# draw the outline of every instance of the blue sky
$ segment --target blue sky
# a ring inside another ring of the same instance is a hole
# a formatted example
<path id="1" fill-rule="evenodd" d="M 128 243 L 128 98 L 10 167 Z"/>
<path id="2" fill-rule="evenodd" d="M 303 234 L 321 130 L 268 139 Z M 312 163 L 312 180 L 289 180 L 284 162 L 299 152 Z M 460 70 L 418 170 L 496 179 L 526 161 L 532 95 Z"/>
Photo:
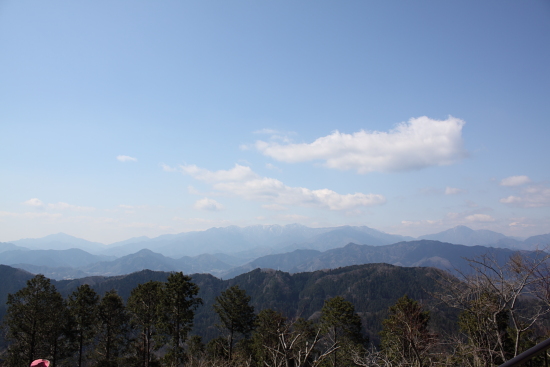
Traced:
<path id="1" fill-rule="evenodd" d="M 116 1 L 72 2 L 0 1 L 0 232 L 0 242 L 61 232 L 106 244 L 131 237 L 207 229 L 214 226 L 299 223 L 310 226 L 365 225 L 391 233 L 419 236 L 461 225 L 522 237 L 550 232 L 550 175 L 548 138 L 550 131 L 550 2 L 519 1 L 392 1 Z"/>

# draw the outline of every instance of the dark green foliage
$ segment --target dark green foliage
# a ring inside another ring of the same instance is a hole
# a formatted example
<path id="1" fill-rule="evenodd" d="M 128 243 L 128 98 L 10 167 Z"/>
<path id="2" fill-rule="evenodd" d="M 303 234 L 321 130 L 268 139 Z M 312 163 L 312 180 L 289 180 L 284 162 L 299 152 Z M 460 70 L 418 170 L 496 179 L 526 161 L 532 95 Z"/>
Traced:
<path id="1" fill-rule="evenodd" d="M 274 358 L 274 354 L 279 354 L 279 352 L 283 352 L 280 347 L 280 333 L 284 332 L 286 328 L 287 319 L 279 312 L 274 311 L 270 309 L 264 309 L 258 313 L 255 323 L 255 329 L 252 336 L 252 346 L 254 357 L 258 364 L 263 365 L 270 365 L 270 363 Z"/>
<path id="2" fill-rule="evenodd" d="M 78 345 L 78 367 L 82 366 L 82 360 L 85 348 L 92 343 L 97 330 L 99 306 L 99 295 L 87 285 L 80 286 L 69 296 L 68 305 L 69 312 L 74 322 L 75 335 Z"/>
<path id="3" fill-rule="evenodd" d="M 212 339 L 207 343 L 206 348 L 206 352 L 209 357 L 213 359 L 228 359 L 227 338 L 220 336 L 219 337 Z"/>
<path id="4" fill-rule="evenodd" d="M 339 296 L 326 300 L 321 311 L 321 318 L 320 322 L 321 330 L 325 335 L 325 346 L 335 345 L 339 349 L 332 353 L 330 360 L 332 367 L 350 365 L 351 363 L 348 357 L 353 349 L 364 347 L 367 342 L 362 333 L 362 325 L 360 317 L 355 313 L 355 309 L 352 303 Z"/>
<path id="5" fill-rule="evenodd" d="M 193 356 L 198 357 L 204 353 L 205 351 L 205 346 L 202 341 L 201 337 L 196 335 L 192 335 L 189 339 L 187 343 L 187 352 L 189 356 Z"/>
<path id="6" fill-rule="evenodd" d="M 107 367 L 115 367 L 119 365 L 119 360 L 123 357 L 127 344 L 127 339 L 129 328 L 129 317 L 121 297 L 113 290 L 107 292 L 102 298 L 99 307 L 99 329 L 97 337 L 98 341 L 96 348 L 96 359 L 100 365 Z"/>
<path id="7" fill-rule="evenodd" d="M 7 303 L 8 294 L 14 294 L 19 290 L 26 286 L 27 282 L 34 277 L 34 275 L 23 270 L 18 269 L 8 266 L 4 265 L 0 265 L 0 277 L 3 281 L 0 282 L 0 320 L 3 319 L 7 309 L 6 301 Z"/>
<path id="8" fill-rule="evenodd" d="M 216 301 L 213 307 L 221 322 L 221 326 L 228 332 L 228 358 L 232 358 L 233 343 L 235 339 L 236 334 L 241 334 L 247 337 L 253 329 L 255 318 L 254 311 L 254 307 L 250 305 L 250 301 L 251 297 L 247 295 L 245 290 L 240 289 L 239 286 L 235 285 L 222 292 L 220 296 L 216 297 Z"/>
<path id="9" fill-rule="evenodd" d="M 416 366 L 420 367 L 428 365 L 429 355 L 429 351 L 435 344 L 436 339 L 434 334 L 428 330 L 428 324 L 430 320 L 430 313 L 423 310 L 422 306 L 416 301 L 405 295 L 398 300 L 395 305 L 389 307 L 389 316 L 383 322 L 383 329 L 380 334 L 381 336 L 381 349 L 391 363 L 395 365 L 402 365 L 408 363 L 412 366 Z"/>
<path id="10" fill-rule="evenodd" d="M 186 276 L 181 272 L 171 274 L 168 278 L 163 291 L 160 307 L 161 312 L 159 321 L 159 327 L 169 338 L 169 349 L 165 359 L 168 364 L 173 366 L 178 365 L 184 362 L 185 358 L 184 344 L 193 325 L 194 314 L 196 309 L 203 301 L 197 297 L 199 289 L 191 280 L 190 276 Z"/>
<path id="11" fill-rule="evenodd" d="M 155 342 L 154 338 L 158 336 L 157 326 L 159 322 L 161 299 L 163 292 L 162 283 L 155 281 L 149 281 L 149 282 L 141 284 L 134 288 L 128 300 L 127 307 L 132 325 L 140 331 L 136 345 L 137 353 L 141 358 L 141 366 L 148 367 L 152 364 L 154 357 L 153 351 L 159 349 L 161 344 Z"/>
<path id="12" fill-rule="evenodd" d="M 43 358 L 50 359 L 53 367 L 63 355 L 69 339 L 68 330 L 69 319 L 65 303 L 48 278 L 38 275 L 28 281 L 26 287 L 13 294 L 9 294 L 7 302 L 8 308 L 7 313 L 4 319 L 4 324 L 7 329 L 6 339 L 12 342 L 7 352 L 7 361 L 10 366 L 28 366 L 34 359 Z"/>

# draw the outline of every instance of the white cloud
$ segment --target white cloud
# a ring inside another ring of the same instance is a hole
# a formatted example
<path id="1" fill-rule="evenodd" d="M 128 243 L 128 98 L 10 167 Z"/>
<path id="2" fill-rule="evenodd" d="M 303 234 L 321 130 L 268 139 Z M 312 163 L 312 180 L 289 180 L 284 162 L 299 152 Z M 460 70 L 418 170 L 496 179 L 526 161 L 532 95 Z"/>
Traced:
<path id="1" fill-rule="evenodd" d="M 272 201 L 282 205 L 316 206 L 327 207 L 332 210 L 341 210 L 348 209 L 360 206 L 368 206 L 379 205 L 385 203 L 385 198 L 381 195 L 357 193 L 352 194 L 342 195 L 328 189 L 312 190 L 300 187 L 291 187 L 284 185 L 281 181 L 270 178 L 259 178 L 243 182 L 228 182 L 218 183 L 214 185 L 214 189 L 236 195 L 249 200 L 268 201 Z"/>
<path id="2" fill-rule="evenodd" d="M 44 204 L 40 199 L 36 198 L 32 198 L 22 203 L 25 205 L 30 206 L 38 208 L 43 208 L 44 206 Z"/>
<path id="3" fill-rule="evenodd" d="M 446 187 L 445 191 L 445 195 L 454 195 L 459 194 L 464 192 L 464 190 L 458 188 Z"/>
<path id="4" fill-rule="evenodd" d="M 508 226 L 512 228 L 526 228 L 535 227 L 535 225 L 533 224 L 528 223 L 524 223 L 525 218 L 520 218 L 519 220 L 509 223 Z"/>
<path id="5" fill-rule="evenodd" d="M 327 167 L 345 170 L 356 170 L 362 174 L 376 171 L 389 172 L 394 172 L 419 169 L 431 166 L 449 165 L 465 157 L 466 153 L 462 145 L 462 128 L 465 122 L 452 116 L 443 121 L 435 120 L 425 117 L 411 118 L 408 122 L 399 124 L 389 132 L 367 131 L 362 130 L 352 134 L 347 134 L 336 131 L 327 136 L 319 138 L 312 143 L 290 144 L 282 144 L 274 142 L 257 141 L 254 146 L 264 154 L 277 160 L 290 163 L 317 160 L 324 160 Z"/>
<path id="6" fill-rule="evenodd" d="M 69 210 L 82 212 L 87 211 L 92 211 L 96 209 L 92 207 L 77 206 L 63 202 L 59 202 L 55 204 L 48 204 L 48 208 L 55 210 Z"/>
<path id="7" fill-rule="evenodd" d="M 531 182 L 531 180 L 528 176 L 522 175 L 518 176 L 512 176 L 501 180 L 500 185 L 503 186 L 519 186 Z"/>
<path id="8" fill-rule="evenodd" d="M 495 220 L 492 216 L 485 214 L 474 214 L 465 217 L 465 220 L 469 222 L 494 222 Z"/>
<path id="9" fill-rule="evenodd" d="M 205 197 L 205 198 L 198 200 L 194 205 L 195 209 L 211 211 L 219 211 L 224 209 L 224 206 L 215 200 L 211 199 Z"/>
<path id="10" fill-rule="evenodd" d="M 313 190 L 301 187 L 290 187 L 285 185 L 280 181 L 272 178 L 260 177 L 248 167 L 237 165 L 232 170 L 223 170 L 212 172 L 193 165 L 181 166 L 182 171 L 197 179 L 213 184 L 213 188 L 217 191 L 241 197 L 247 200 L 269 202 L 281 205 L 293 205 L 313 207 L 324 207 L 334 210 L 346 210 L 363 206 L 371 206 L 384 204 L 386 200 L 383 195 L 358 193 L 342 195 L 328 189 Z"/>
<path id="11" fill-rule="evenodd" d="M 429 225 L 427 226 L 437 225 L 441 223 L 441 221 L 431 220 L 427 220 L 409 221 L 404 220 L 400 222 L 402 223 L 401 224 L 408 227 L 411 226 L 422 226 Z"/>
<path id="12" fill-rule="evenodd" d="M 137 158 L 132 157 L 124 155 L 120 155 L 115 158 L 120 162 L 137 161 Z"/>
<path id="13" fill-rule="evenodd" d="M 38 212 L 40 213 L 35 212 L 17 213 L 12 212 L 8 212 L 2 211 L 4 212 L 0 212 L 0 217 L 13 217 L 18 218 L 33 219 L 38 218 L 55 219 L 59 218 L 63 215 L 62 214 L 56 213 Z"/>
<path id="14" fill-rule="evenodd" d="M 37 198 L 33 198 L 28 200 L 23 203 L 25 205 L 30 206 L 41 209 L 45 208 L 46 206 L 50 209 L 57 210 L 61 210 L 84 211 L 92 211 L 96 209 L 92 207 L 77 206 L 69 204 L 64 202 L 59 202 L 55 204 L 51 203 L 47 205 Z"/>
<path id="15" fill-rule="evenodd" d="M 181 165 L 180 168 L 183 172 L 198 180 L 210 183 L 214 182 L 231 181 L 240 181 L 259 177 L 249 167 L 235 164 L 235 167 L 229 170 L 210 171 L 205 169 L 200 168 L 195 165 Z"/>
<path id="16" fill-rule="evenodd" d="M 173 172 L 177 171 L 177 168 L 174 168 L 167 165 L 163 163 L 160 164 L 163 170 L 167 172 Z"/>
<path id="17" fill-rule="evenodd" d="M 550 188 L 539 185 L 534 185 L 526 188 L 522 190 L 521 194 L 517 196 L 512 195 L 505 198 L 500 199 L 500 202 L 506 204 L 513 206 L 528 208 L 541 207 L 545 207 L 550 206 Z"/>

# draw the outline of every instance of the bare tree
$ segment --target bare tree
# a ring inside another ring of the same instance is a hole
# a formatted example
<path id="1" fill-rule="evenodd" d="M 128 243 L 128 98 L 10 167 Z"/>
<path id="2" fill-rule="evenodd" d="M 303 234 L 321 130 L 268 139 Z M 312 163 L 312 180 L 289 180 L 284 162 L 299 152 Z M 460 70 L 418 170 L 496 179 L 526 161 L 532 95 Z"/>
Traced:
<path id="1" fill-rule="evenodd" d="M 481 366 L 501 363 L 521 353 L 521 344 L 527 334 L 543 316 L 550 312 L 550 302 L 540 302 L 548 298 L 548 276 L 540 278 L 547 268 L 549 256 L 540 254 L 528 257 L 518 252 L 512 256 L 505 262 L 499 262 L 496 257 L 487 254 L 474 259 L 468 259 L 471 270 L 469 274 L 459 272 L 458 278 L 448 274 L 439 279 L 439 283 L 445 290 L 435 295 L 448 305 L 461 311 L 459 324 L 469 341 L 469 347 L 463 346 L 463 351 L 469 354 L 473 366 Z"/>
<path id="2" fill-rule="evenodd" d="M 260 360 L 263 366 L 268 367 L 315 367 L 319 365 L 340 348 L 338 343 L 320 343 L 323 339 L 322 329 L 319 325 L 315 325 L 301 318 L 290 321 L 285 317 L 279 313 L 271 310 L 263 310 L 258 316 L 258 325 L 253 338 L 257 347 L 261 353 Z"/>

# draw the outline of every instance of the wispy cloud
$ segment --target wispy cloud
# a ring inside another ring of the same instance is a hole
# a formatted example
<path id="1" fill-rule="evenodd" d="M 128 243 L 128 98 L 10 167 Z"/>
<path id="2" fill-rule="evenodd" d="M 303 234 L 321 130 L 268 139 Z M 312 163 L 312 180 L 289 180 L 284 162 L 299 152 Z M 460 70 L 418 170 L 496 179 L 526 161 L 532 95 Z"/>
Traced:
<path id="1" fill-rule="evenodd" d="M 21 213 L 10 212 L 0 211 L 0 217 L 13 217 L 17 218 L 34 219 L 38 218 L 53 219 L 57 219 L 63 216 L 59 213 L 35 212 L 31 212 Z"/>
<path id="2" fill-rule="evenodd" d="M 55 210 L 68 210 L 81 212 L 85 212 L 94 211 L 95 209 L 94 207 L 90 207 L 80 206 L 70 204 L 63 202 L 57 202 L 59 203 L 52 204 L 48 204 L 48 208 Z"/>
<path id="3" fill-rule="evenodd" d="M 531 182 L 531 180 L 528 176 L 522 175 L 518 176 L 513 176 L 502 179 L 500 183 L 501 186 L 520 186 Z"/>
<path id="4" fill-rule="evenodd" d="M 262 205 L 262 208 L 269 210 L 276 211 L 285 211 L 289 209 L 281 205 L 277 204 L 264 204 L 266 205 Z"/>
<path id="5" fill-rule="evenodd" d="M 224 209 L 224 206 L 215 200 L 214 199 L 210 199 L 205 197 L 205 198 L 199 200 L 195 202 L 194 207 L 196 209 L 210 211 L 219 211 Z"/>
<path id="6" fill-rule="evenodd" d="M 347 210 L 353 208 L 365 206 L 372 206 L 384 204 L 386 200 L 383 195 L 358 193 L 350 194 L 340 194 L 328 189 L 311 190 L 307 188 L 286 186 L 279 180 L 260 176 L 252 171 L 251 167 L 241 166 L 236 164 L 234 168 L 227 170 L 211 171 L 192 165 L 181 166 L 182 172 L 202 181 L 212 184 L 213 190 L 237 196 L 251 201 L 270 202 L 280 205 L 293 205 L 311 207 L 323 207 L 333 210 Z"/>
<path id="7" fill-rule="evenodd" d="M 227 182 L 242 181 L 252 179 L 258 177 L 249 167 L 236 164 L 234 168 L 227 170 L 210 171 L 206 169 L 200 168 L 195 165 L 181 165 L 180 168 L 183 172 L 191 176 L 196 179 L 210 183 L 217 182 Z"/>
<path id="8" fill-rule="evenodd" d="M 447 187 L 446 187 L 445 191 L 445 195 L 455 195 L 460 194 L 465 192 L 465 190 L 457 188 Z"/>
<path id="9" fill-rule="evenodd" d="M 471 214 L 473 215 L 466 216 L 465 219 L 468 222 L 494 222 L 495 220 L 492 216 L 485 214 Z"/>
<path id="10" fill-rule="evenodd" d="M 129 156 L 124 155 L 120 155 L 116 157 L 117 160 L 121 162 L 126 162 L 133 161 L 133 162 L 137 161 L 137 158 L 136 158 Z"/>
<path id="11" fill-rule="evenodd" d="M 449 165 L 465 157 L 467 152 L 463 149 L 462 131 L 465 121 L 452 117 L 442 121 L 434 120 L 424 116 L 411 119 L 407 122 L 399 124 L 396 128 L 388 132 L 368 131 L 362 130 L 352 134 L 347 134 L 336 131 L 327 136 L 319 138 L 312 143 L 290 144 L 282 144 L 275 142 L 256 141 L 255 147 L 265 155 L 280 161 L 292 163 L 320 160 L 328 167 L 343 170 L 354 170 L 363 174 L 376 171 L 387 172 L 395 172 L 419 169 L 432 166 Z"/>
<path id="12" fill-rule="evenodd" d="M 169 172 L 173 172 L 177 171 L 177 168 L 176 167 L 172 167 L 163 163 L 160 164 L 160 165 L 164 171 Z"/>
<path id="13" fill-rule="evenodd" d="M 44 204 L 40 199 L 36 198 L 32 198 L 22 203 L 25 205 L 37 208 L 43 208 L 44 206 Z"/>
<path id="14" fill-rule="evenodd" d="M 500 199 L 501 203 L 510 205 L 512 206 L 528 208 L 545 207 L 550 206 L 550 188 L 542 185 L 533 185 L 526 188 L 522 189 L 520 195 L 512 195 L 505 198 Z"/>
<path id="15" fill-rule="evenodd" d="M 266 168 L 280 172 L 282 172 L 282 170 L 278 167 L 270 163 L 267 163 L 266 166 Z"/>
<path id="16" fill-rule="evenodd" d="M 445 230 L 460 225 L 465 225 L 480 228 L 485 228 L 489 227 L 494 228 L 497 226 L 499 221 L 487 212 L 493 210 L 489 208 L 480 208 L 473 210 L 469 210 L 462 212 L 448 212 L 443 217 L 436 219 L 406 220 L 401 222 L 401 228 L 406 230 L 409 233 L 414 232 L 418 235 L 423 235 L 429 233 L 434 233 Z"/>
<path id="17" fill-rule="evenodd" d="M 34 207 L 38 209 L 42 209 L 47 208 L 54 210 L 67 210 L 83 212 L 88 211 L 92 211 L 96 209 L 92 207 L 79 206 L 70 204 L 63 202 L 53 203 L 47 204 L 47 205 L 37 198 L 33 198 L 24 202 L 23 204 L 29 206 Z"/>

